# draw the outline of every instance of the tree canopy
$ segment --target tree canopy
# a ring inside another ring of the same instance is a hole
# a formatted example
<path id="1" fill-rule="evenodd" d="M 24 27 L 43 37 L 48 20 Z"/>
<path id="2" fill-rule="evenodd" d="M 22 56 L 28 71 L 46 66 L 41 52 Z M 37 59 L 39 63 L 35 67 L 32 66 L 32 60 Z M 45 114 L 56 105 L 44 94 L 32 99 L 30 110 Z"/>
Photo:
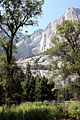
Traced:
<path id="1" fill-rule="evenodd" d="M 39 16 L 42 12 L 42 5 L 44 1 L 45 0 L 0 0 L 0 8 L 1 6 L 0 15 L 0 30 L 1 34 L 0 41 L 0 45 L 2 46 L 6 53 L 7 59 L 8 64 L 11 64 L 13 49 L 13 45 L 14 39 L 18 30 L 22 27 L 24 26 L 33 25 L 37 22 L 36 20 L 37 16 Z"/>
<path id="2" fill-rule="evenodd" d="M 51 49 L 49 49 L 49 52 L 48 50 L 50 57 L 52 58 L 53 68 L 54 73 L 53 71 L 54 76 L 60 75 L 62 77 L 60 78 L 65 80 L 65 79 L 70 77 L 68 76 L 75 74 L 79 77 L 80 77 L 80 20 L 76 21 L 63 21 L 62 24 L 57 26 L 57 30 L 56 35 L 53 37 L 52 41 L 53 45 Z"/>
<path id="3" fill-rule="evenodd" d="M 15 44 L 17 39 L 17 32 L 24 26 L 33 25 L 37 24 L 37 17 L 41 15 L 42 11 L 42 6 L 44 2 L 44 0 L 0 0 L 0 84 L 4 90 L 4 102 L 6 103 L 14 101 L 15 104 L 15 100 L 16 101 L 20 102 L 21 100 L 23 89 L 21 83 L 24 79 L 25 76 L 21 69 L 19 68 L 15 62 L 15 57 L 13 57 L 13 53 L 15 48 L 16 48 Z M 1 97 L 3 95 L 2 93 Z"/>

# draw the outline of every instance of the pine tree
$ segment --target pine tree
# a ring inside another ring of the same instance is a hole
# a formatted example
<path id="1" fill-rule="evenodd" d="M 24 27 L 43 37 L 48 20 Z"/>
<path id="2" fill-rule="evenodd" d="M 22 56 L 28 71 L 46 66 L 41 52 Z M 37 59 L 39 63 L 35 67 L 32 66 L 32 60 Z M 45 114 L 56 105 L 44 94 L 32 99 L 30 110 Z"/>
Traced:
<path id="1" fill-rule="evenodd" d="M 28 63 L 27 62 L 26 69 L 25 78 L 23 83 L 21 84 L 23 84 L 24 92 L 24 99 L 28 101 L 34 101 L 35 97 L 35 78 L 36 77 L 32 76 L 31 69 L 31 65 Z"/>
<path id="2" fill-rule="evenodd" d="M 31 64 L 30 66 L 29 61 L 26 65 L 26 79 L 30 80 L 28 79 L 30 79 L 32 75 L 31 70 Z"/>
<path id="3" fill-rule="evenodd" d="M 46 77 L 42 76 L 44 77 L 38 77 L 36 78 L 35 89 L 35 100 L 39 100 L 43 101 L 46 100 L 50 100 L 54 99 L 53 96 L 52 92 L 52 88 L 54 88 L 54 82 L 52 81 L 51 83 Z"/>

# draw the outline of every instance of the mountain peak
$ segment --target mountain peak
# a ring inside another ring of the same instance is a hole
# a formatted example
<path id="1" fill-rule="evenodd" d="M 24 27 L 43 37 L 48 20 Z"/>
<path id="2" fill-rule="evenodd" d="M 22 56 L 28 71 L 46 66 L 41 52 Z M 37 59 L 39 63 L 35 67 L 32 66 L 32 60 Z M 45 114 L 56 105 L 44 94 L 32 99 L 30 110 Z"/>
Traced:
<path id="1" fill-rule="evenodd" d="M 65 16 L 65 20 L 73 20 L 77 21 L 80 17 L 80 9 L 78 8 L 72 8 L 74 7 L 70 8 L 67 10 L 66 11 L 64 15 Z"/>
<path id="2" fill-rule="evenodd" d="M 72 8 L 68 8 L 68 10 L 80 11 L 80 9 L 78 8 L 70 7 Z"/>
<path id="3" fill-rule="evenodd" d="M 35 54 L 43 52 L 47 49 L 50 48 L 51 44 L 50 42 L 51 42 L 52 35 L 53 37 L 56 33 L 56 26 L 60 24 L 65 20 L 71 20 L 75 21 L 73 20 L 77 21 L 80 17 L 80 9 L 78 8 L 70 8 L 64 13 L 65 14 L 61 16 L 55 20 L 48 24 L 48 25 L 45 30 L 39 29 L 33 32 L 35 33 L 31 34 L 28 38 L 27 36 L 25 42 L 24 39 L 21 43 L 20 41 L 20 44 L 16 43 L 19 44 L 15 46 L 17 46 L 17 51 L 16 58 L 20 58 L 30 56 L 31 54 Z"/>

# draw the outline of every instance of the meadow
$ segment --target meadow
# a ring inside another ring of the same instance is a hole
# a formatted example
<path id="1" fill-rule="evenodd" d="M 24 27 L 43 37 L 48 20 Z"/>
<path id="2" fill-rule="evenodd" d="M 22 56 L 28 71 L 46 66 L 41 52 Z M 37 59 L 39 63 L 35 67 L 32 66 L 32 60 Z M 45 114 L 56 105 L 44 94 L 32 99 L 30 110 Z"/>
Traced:
<path id="1" fill-rule="evenodd" d="M 65 120 L 69 120 L 67 119 L 74 120 L 80 120 L 80 102 L 71 101 L 56 105 L 53 103 L 55 102 L 49 103 L 46 101 L 42 102 L 26 102 L 21 104 L 17 106 L 13 105 L 11 107 L 4 105 L 0 107 L 0 120 L 61 120 L 65 118 Z"/>

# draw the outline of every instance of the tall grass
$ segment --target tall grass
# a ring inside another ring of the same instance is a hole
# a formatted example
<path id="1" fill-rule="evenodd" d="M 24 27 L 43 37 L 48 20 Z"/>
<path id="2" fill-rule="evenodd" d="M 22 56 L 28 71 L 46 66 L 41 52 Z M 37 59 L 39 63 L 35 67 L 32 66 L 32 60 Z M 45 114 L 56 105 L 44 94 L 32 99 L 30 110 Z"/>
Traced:
<path id="1" fill-rule="evenodd" d="M 13 105 L 11 107 L 5 106 L 0 107 L 0 120 L 58 120 L 62 118 L 72 117 L 73 118 L 79 118 L 80 116 L 80 109 L 79 111 L 80 104 L 75 102 L 73 103 L 66 103 L 65 105 L 63 104 L 55 106 L 56 105 L 48 105 L 47 102 L 33 102 L 35 103 L 29 102 L 25 102 L 27 103 L 23 103 L 17 106 Z"/>

